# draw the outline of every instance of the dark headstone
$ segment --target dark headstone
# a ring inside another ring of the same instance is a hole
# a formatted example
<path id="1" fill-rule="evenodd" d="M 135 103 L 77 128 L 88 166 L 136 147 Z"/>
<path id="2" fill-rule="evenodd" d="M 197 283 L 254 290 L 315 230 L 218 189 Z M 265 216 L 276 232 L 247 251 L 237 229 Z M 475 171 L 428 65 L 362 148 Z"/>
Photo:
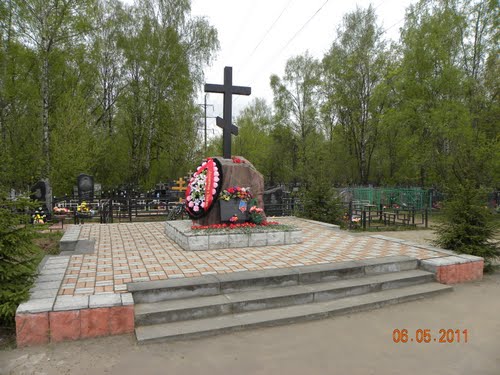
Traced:
<path id="1" fill-rule="evenodd" d="M 285 199 L 288 195 L 288 193 L 283 186 L 279 186 L 267 189 L 264 193 L 263 198 L 266 209 L 266 214 L 272 216 L 280 216 L 284 214 L 284 209 L 286 205 L 285 203 Z"/>
<path id="2" fill-rule="evenodd" d="M 31 192 L 30 197 L 32 200 L 36 200 L 40 202 L 46 202 L 47 198 L 47 184 L 44 180 L 40 180 L 30 188 Z"/>
<path id="3" fill-rule="evenodd" d="M 37 201 L 41 202 L 43 209 L 49 212 L 52 212 L 52 192 L 51 187 L 47 179 L 42 179 L 32 186 L 30 190 L 31 191 L 30 198 Z"/>
<path id="4" fill-rule="evenodd" d="M 92 176 L 84 174 L 80 174 L 77 178 L 78 195 L 78 199 L 81 200 L 92 200 L 94 197 L 94 181 Z"/>
<path id="5" fill-rule="evenodd" d="M 284 194 L 285 194 L 283 187 L 279 186 L 278 187 L 272 188 L 265 191 L 264 192 L 263 198 L 265 206 L 274 205 L 278 205 L 282 204 Z"/>

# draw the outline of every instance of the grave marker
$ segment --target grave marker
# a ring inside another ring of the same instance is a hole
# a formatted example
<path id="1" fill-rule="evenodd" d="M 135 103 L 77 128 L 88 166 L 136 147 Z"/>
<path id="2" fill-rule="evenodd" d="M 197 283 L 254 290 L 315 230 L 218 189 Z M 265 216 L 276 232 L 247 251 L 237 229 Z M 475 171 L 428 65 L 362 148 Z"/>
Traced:
<path id="1" fill-rule="evenodd" d="M 33 200 L 36 200 L 43 203 L 43 207 L 50 212 L 52 212 L 52 192 L 51 187 L 47 179 L 42 179 L 32 186 L 30 190 L 31 190 L 30 198 Z"/>
<path id="2" fill-rule="evenodd" d="M 251 88 L 242 86 L 232 86 L 232 67 L 224 67 L 224 85 L 214 84 L 205 84 L 204 89 L 205 92 L 214 93 L 220 93 L 224 94 L 223 105 L 223 118 L 217 117 L 216 124 L 223 129 L 223 158 L 227 159 L 231 159 L 231 134 L 238 135 L 238 129 L 232 122 L 232 95 L 245 95 L 247 96 L 251 94 Z"/>
<path id="3" fill-rule="evenodd" d="M 94 197 L 94 183 L 93 176 L 88 175 L 84 174 L 80 174 L 77 178 L 78 197 L 80 201 L 87 200 L 92 200 Z"/>
<path id="4" fill-rule="evenodd" d="M 187 189 L 186 183 L 188 182 L 181 177 L 176 181 L 174 182 L 178 185 L 172 187 L 171 190 L 181 193 L 185 192 Z M 181 202 L 183 201 L 182 194 L 179 198 L 179 202 Z"/>

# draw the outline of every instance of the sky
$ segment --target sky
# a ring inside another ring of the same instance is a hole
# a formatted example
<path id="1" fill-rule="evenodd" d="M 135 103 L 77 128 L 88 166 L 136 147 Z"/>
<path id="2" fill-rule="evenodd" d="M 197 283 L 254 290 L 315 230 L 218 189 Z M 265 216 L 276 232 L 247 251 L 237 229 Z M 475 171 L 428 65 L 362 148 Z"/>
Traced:
<path id="1" fill-rule="evenodd" d="M 272 73 L 282 77 L 287 59 L 307 52 L 319 60 L 328 51 L 337 35 L 337 28 L 341 25 L 343 16 L 359 7 L 366 8 L 372 4 L 378 17 L 379 24 L 386 31 L 384 37 L 396 40 L 399 38 L 399 28 L 403 25 L 406 8 L 416 0 L 285 0 L 192 0 L 191 15 L 206 17 L 217 30 L 220 44 L 220 48 L 213 63 L 204 70 L 206 83 L 223 84 L 223 68 L 230 65 L 233 69 L 233 85 L 250 86 L 252 90 L 251 96 L 233 96 L 233 121 L 241 110 L 255 98 L 263 98 L 271 105 L 273 97 L 269 83 Z M 214 107 L 207 107 L 207 117 L 223 116 L 222 94 L 209 93 L 206 102 Z M 214 119 L 208 119 L 209 136 L 219 135 L 222 131 L 216 127 Z M 198 103 L 203 104 L 204 98 L 203 87 L 199 87 Z"/>

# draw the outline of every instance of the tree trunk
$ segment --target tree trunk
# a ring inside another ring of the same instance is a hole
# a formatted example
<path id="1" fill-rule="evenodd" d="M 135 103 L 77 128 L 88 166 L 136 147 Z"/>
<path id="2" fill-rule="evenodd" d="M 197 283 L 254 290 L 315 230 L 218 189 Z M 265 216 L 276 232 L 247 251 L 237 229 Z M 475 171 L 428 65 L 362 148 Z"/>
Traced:
<path id="1" fill-rule="evenodd" d="M 51 169 L 50 150 L 50 139 L 49 116 L 49 67 L 48 54 L 47 50 L 44 50 L 42 60 L 41 92 L 42 98 L 42 150 L 44 161 L 42 172 L 42 177 L 49 178 Z"/>

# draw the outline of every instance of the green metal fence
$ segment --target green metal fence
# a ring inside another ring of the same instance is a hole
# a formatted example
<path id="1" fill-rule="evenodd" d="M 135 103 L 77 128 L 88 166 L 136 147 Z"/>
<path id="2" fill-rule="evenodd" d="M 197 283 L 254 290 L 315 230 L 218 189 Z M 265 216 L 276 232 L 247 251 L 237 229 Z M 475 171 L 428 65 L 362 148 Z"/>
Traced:
<path id="1" fill-rule="evenodd" d="M 419 188 L 367 188 L 361 187 L 359 188 L 351 188 L 349 189 L 352 195 L 352 199 L 356 201 L 367 201 L 371 204 L 379 206 L 381 205 L 389 207 L 412 208 L 419 210 L 431 206 L 430 201 L 431 197 L 428 190 Z"/>

